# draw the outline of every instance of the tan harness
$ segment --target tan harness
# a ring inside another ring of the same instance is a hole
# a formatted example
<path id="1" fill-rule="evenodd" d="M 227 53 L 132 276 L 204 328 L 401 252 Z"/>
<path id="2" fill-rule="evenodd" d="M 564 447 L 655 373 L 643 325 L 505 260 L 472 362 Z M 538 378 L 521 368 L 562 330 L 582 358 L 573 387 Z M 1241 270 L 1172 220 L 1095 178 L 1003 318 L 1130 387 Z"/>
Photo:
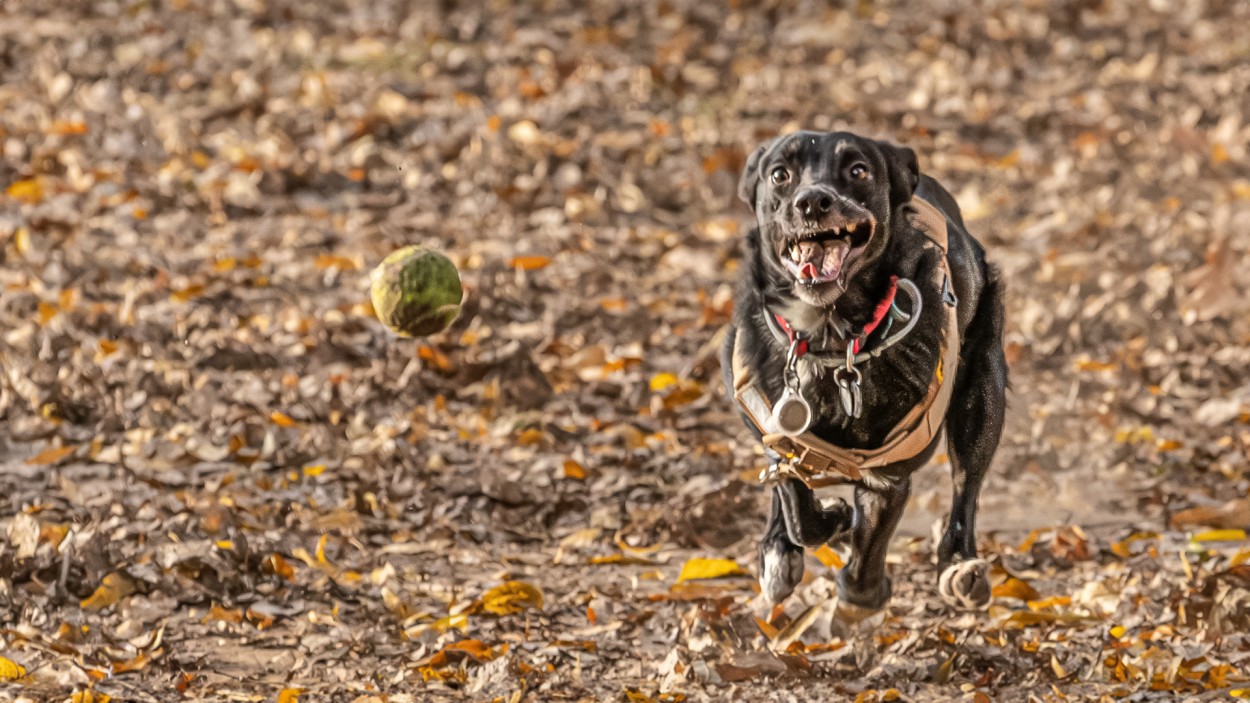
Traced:
<path id="1" fill-rule="evenodd" d="M 763 444 L 786 460 L 786 466 L 797 478 L 814 487 L 861 480 L 864 471 L 911 459 L 925 450 L 941 430 L 951 397 L 960 354 L 960 334 L 956 305 L 941 305 L 946 318 L 938 365 L 924 397 L 890 432 L 880 447 L 865 449 L 840 447 L 823 440 L 810 431 L 792 437 L 779 433 L 772 418 L 772 404 L 747 365 L 739 347 L 735 345 L 732 369 L 736 402 L 762 434 Z M 942 257 L 933 275 L 940 290 L 948 290 L 952 286 L 947 255 L 948 237 L 945 217 L 933 205 L 916 196 L 909 205 L 908 218 L 912 225 L 941 249 Z"/>

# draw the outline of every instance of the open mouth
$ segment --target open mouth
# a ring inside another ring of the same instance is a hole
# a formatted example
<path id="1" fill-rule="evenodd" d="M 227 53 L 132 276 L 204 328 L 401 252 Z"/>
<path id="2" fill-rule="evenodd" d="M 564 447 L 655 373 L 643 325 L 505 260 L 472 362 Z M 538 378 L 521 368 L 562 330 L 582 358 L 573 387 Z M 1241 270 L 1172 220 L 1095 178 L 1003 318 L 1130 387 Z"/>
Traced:
<path id="1" fill-rule="evenodd" d="M 838 227 L 803 234 L 787 240 L 780 255 L 782 263 L 800 283 L 810 286 L 830 282 L 837 279 L 847 264 L 851 254 L 861 248 L 871 237 L 875 224 L 872 218 L 851 222 Z"/>

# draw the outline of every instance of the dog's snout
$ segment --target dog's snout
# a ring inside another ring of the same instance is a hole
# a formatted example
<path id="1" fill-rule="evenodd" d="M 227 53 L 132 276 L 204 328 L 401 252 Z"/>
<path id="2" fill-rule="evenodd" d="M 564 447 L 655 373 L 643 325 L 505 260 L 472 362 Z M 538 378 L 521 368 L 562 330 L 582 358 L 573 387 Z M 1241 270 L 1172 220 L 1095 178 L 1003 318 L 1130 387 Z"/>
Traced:
<path id="1" fill-rule="evenodd" d="M 833 194 L 826 189 L 809 187 L 802 189 L 796 194 L 794 202 L 796 208 L 804 219 L 814 220 L 828 214 L 833 207 L 834 201 Z"/>

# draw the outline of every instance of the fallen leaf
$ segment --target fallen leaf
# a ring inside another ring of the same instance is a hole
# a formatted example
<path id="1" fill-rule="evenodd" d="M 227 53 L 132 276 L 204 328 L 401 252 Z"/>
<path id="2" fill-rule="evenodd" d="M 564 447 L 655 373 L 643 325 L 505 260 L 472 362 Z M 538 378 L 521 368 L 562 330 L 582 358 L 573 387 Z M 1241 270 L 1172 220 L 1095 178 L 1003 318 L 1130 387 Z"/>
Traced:
<path id="1" fill-rule="evenodd" d="M 778 633 L 771 643 L 771 648 L 775 651 L 784 651 L 800 638 L 816 621 L 821 610 L 820 606 L 810 606 Z"/>
<path id="2" fill-rule="evenodd" d="M 28 204 L 35 204 L 41 202 L 44 197 L 44 190 L 39 180 L 35 179 L 28 179 L 15 181 L 9 185 L 6 192 L 11 197 L 20 202 Z"/>
<path id="3" fill-rule="evenodd" d="M 1196 534 L 1191 537 L 1191 541 L 1196 542 L 1243 541 L 1247 539 L 1247 532 L 1243 529 L 1217 529 L 1201 532 Z"/>
<path id="4" fill-rule="evenodd" d="M 518 613 L 528 609 L 543 609 L 543 594 L 536 586 L 520 581 L 508 581 L 486 592 L 479 601 L 480 610 L 497 615 L 508 615 Z"/>
<path id="5" fill-rule="evenodd" d="M 1192 508 L 1175 513 L 1170 521 L 1173 526 L 1178 528 L 1207 527 L 1233 529 L 1250 527 L 1250 498 L 1233 499 L 1219 506 L 1203 506 Z"/>
<path id="6" fill-rule="evenodd" d="M 660 563 L 644 557 L 628 555 L 618 553 L 610 555 L 600 555 L 594 556 L 589 559 L 589 563 L 593 565 L 632 565 L 653 566 Z"/>
<path id="7" fill-rule="evenodd" d="M 1040 594 L 1029 584 L 1020 579 L 1013 577 L 1009 577 L 1003 582 L 993 587 L 992 592 L 992 596 L 998 598 L 1013 598 L 1025 601 L 1032 601 L 1038 598 Z"/>
<path id="8" fill-rule="evenodd" d="M 75 691 L 71 696 L 70 703 L 109 703 L 111 697 L 106 694 L 95 691 L 90 689 Z"/>
<path id="9" fill-rule="evenodd" d="M 284 428 L 298 427 L 299 423 L 281 411 L 274 411 L 270 413 L 270 419 L 274 424 Z"/>
<path id="10" fill-rule="evenodd" d="M 19 679 L 26 675 L 26 669 L 21 665 L 5 657 L 0 656 L 0 681 L 11 681 Z"/>
<path id="11" fill-rule="evenodd" d="M 677 384 L 679 380 L 675 374 L 667 372 L 663 372 L 657 374 L 652 377 L 649 383 L 650 390 L 654 392 L 660 392 L 673 385 Z"/>
<path id="12" fill-rule="evenodd" d="M 844 565 L 842 558 L 828 545 L 826 544 L 819 547 L 813 551 L 813 555 L 825 566 L 830 568 L 841 569 Z"/>
<path id="13" fill-rule="evenodd" d="M 111 572 L 104 577 L 101 583 L 91 596 L 81 601 L 80 606 L 88 610 L 100 610 L 116 604 L 136 591 L 137 585 L 135 581 L 122 572 Z"/>
<path id="14" fill-rule="evenodd" d="M 277 703 L 298 703 L 300 697 L 303 692 L 303 688 L 285 688 L 280 691 L 277 699 Z"/>
<path id="15" fill-rule="evenodd" d="M 747 573 L 734 560 L 726 559 L 716 559 L 692 558 L 684 564 L 678 577 L 677 582 L 701 579 L 711 579 L 740 575 Z"/>
<path id="16" fill-rule="evenodd" d="M 551 264 L 551 259 L 546 256 L 518 256 L 513 258 L 508 262 L 511 268 L 528 271 L 541 269 L 546 267 Z"/>
<path id="17" fill-rule="evenodd" d="M 50 447 L 42 451 L 36 455 L 26 460 L 25 464 L 39 466 L 56 464 L 62 461 L 74 453 L 79 448 L 75 445 L 59 447 Z"/>
<path id="18" fill-rule="evenodd" d="M 585 468 L 579 463 L 573 460 L 566 460 L 563 465 L 564 477 L 580 481 L 586 479 L 588 474 Z"/>

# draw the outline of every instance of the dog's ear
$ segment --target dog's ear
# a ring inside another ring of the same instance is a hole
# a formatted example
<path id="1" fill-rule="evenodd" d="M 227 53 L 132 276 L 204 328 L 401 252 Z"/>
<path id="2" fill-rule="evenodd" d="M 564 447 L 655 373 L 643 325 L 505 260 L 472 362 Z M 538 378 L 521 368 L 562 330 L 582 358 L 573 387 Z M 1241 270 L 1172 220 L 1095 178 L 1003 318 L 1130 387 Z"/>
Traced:
<path id="1" fill-rule="evenodd" d="M 754 212 L 755 208 L 755 192 L 760 178 L 759 169 L 761 161 L 773 143 L 773 141 L 767 141 L 758 146 L 747 158 L 738 186 L 738 195 Z"/>
<path id="2" fill-rule="evenodd" d="M 919 183 L 919 172 L 917 156 L 912 149 L 883 142 L 878 142 L 885 157 L 889 175 L 891 207 L 895 207 L 910 201 Z"/>

